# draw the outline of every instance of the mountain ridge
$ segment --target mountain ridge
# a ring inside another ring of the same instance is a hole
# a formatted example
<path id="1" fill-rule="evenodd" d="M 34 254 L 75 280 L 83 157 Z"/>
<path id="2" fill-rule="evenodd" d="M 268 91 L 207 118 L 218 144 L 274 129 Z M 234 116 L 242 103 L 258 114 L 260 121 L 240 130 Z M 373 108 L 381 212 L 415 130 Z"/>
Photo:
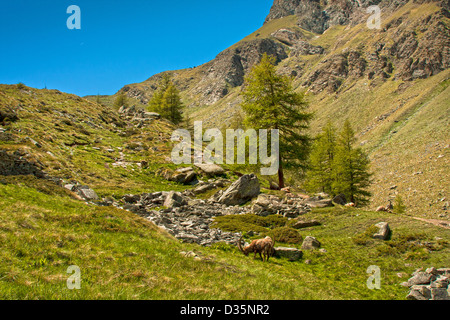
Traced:
<path id="1" fill-rule="evenodd" d="M 406 123 L 411 119 L 406 116 L 423 107 L 423 103 L 438 106 L 439 112 L 432 121 L 437 123 L 440 141 L 435 141 L 444 147 L 449 145 L 444 124 L 440 119 L 449 114 L 444 102 L 448 97 L 448 72 L 450 65 L 449 5 L 444 1 L 288 1 L 276 0 L 262 27 L 236 44 L 218 54 L 216 58 L 198 67 L 161 73 L 153 76 L 141 83 L 127 85 L 118 92 L 124 92 L 138 105 L 145 106 L 158 86 L 159 80 L 164 73 L 169 73 L 180 90 L 189 118 L 203 121 L 204 127 L 222 127 L 241 118 L 240 94 L 243 77 L 264 52 L 276 55 L 278 72 L 292 76 L 296 90 L 305 91 L 312 110 L 317 115 L 311 124 L 311 134 L 317 134 L 329 119 L 338 127 L 346 117 L 351 120 L 357 132 L 358 141 L 369 154 L 373 162 L 384 154 L 383 147 L 391 138 L 399 123 Z M 419 210 L 427 214 L 431 206 L 434 215 L 446 214 L 446 203 L 435 201 L 448 197 L 444 187 L 439 189 L 442 164 L 433 164 L 425 176 L 436 185 L 429 192 L 416 184 L 411 189 L 421 193 L 420 198 L 408 191 L 409 185 L 392 191 L 389 187 L 402 184 L 402 176 L 387 179 L 390 171 L 375 164 L 375 182 L 371 190 L 374 194 L 373 205 L 381 205 L 398 192 L 409 201 L 412 211 Z M 334 17 L 332 9 L 344 5 L 349 6 L 346 19 L 327 19 L 338 23 L 332 23 L 321 33 L 316 33 L 301 27 L 301 8 L 306 2 L 329 11 L 329 17 Z M 424 150 L 422 146 L 414 145 L 415 157 L 402 149 L 393 160 L 396 167 L 404 158 L 415 164 L 407 166 L 403 160 L 402 170 L 418 172 L 424 164 L 420 163 L 418 154 Z M 378 4 L 381 9 L 381 30 L 369 29 L 366 24 L 369 14 L 364 11 L 368 5 Z M 404 145 L 413 144 L 400 129 L 396 134 Z M 443 89 L 440 95 L 435 96 L 431 93 Z"/>

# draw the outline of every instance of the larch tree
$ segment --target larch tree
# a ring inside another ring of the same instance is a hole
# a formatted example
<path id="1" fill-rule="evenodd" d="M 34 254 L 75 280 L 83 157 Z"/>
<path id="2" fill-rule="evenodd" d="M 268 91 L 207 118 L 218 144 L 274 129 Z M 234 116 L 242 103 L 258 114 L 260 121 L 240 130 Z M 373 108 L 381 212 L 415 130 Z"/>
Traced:
<path id="1" fill-rule="evenodd" d="M 333 194 L 333 186 L 334 176 L 333 169 L 335 164 L 334 162 L 337 136 L 336 135 L 336 131 L 331 122 L 328 122 L 321 132 L 316 138 L 313 144 L 309 160 L 309 166 L 307 174 L 307 179 L 306 186 L 308 190 L 313 191 L 319 190 L 329 194 Z"/>
<path id="2" fill-rule="evenodd" d="M 275 66 L 276 61 L 274 57 L 264 54 L 259 64 L 255 65 L 245 79 L 244 89 L 242 93 L 243 102 L 241 106 L 245 114 L 244 124 L 256 130 L 263 129 L 271 130 L 275 129 L 279 130 L 279 160 L 278 179 L 280 188 L 285 187 L 284 176 L 284 168 L 305 168 L 305 161 L 308 156 L 311 138 L 304 132 L 308 127 L 312 114 L 306 112 L 307 104 L 305 100 L 304 94 L 295 92 L 292 85 L 292 81 L 289 76 L 277 74 Z"/>
<path id="3" fill-rule="evenodd" d="M 182 109 L 184 107 L 180 97 L 179 92 L 168 74 L 164 74 L 162 79 L 159 84 L 159 88 L 155 92 L 150 100 L 148 104 L 148 110 L 150 111 L 159 113 L 162 117 L 169 120 L 175 124 L 179 124 L 183 120 Z"/>
<path id="4" fill-rule="evenodd" d="M 360 147 L 354 147 L 356 141 L 355 134 L 350 123 L 347 119 L 337 140 L 336 147 L 336 151 L 334 160 L 333 173 L 334 177 L 333 186 L 334 194 L 340 193 L 344 194 L 349 201 L 358 204 L 366 204 L 371 194 L 367 189 L 370 185 L 372 175 L 369 171 L 370 162 L 366 153 Z"/>
<path id="5" fill-rule="evenodd" d="M 119 93 L 114 102 L 114 107 L 119 108 L 121 108 L 123 106 L 128 107 L 127 97 L 125 93 L 121 92 L 122 93 Z"/>

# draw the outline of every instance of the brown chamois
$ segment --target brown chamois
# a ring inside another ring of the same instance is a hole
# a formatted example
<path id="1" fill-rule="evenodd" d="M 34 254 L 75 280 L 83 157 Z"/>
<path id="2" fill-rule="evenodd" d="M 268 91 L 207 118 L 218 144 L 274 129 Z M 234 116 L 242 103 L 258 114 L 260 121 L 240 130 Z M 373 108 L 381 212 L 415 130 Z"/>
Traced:
<path id="1" fill-rule="evenodd" d="M 273 241 L 270 237 L 266 237 L 263 239 L 258 239 L 254 240 L 247 246 L 243 248 L 242 247 L 241 240 L 242 242 L 242 235 L 238 242 L 238 248 L 247 256 L 252 252 L 254 253 L 254 257 L 255 259 L 258 252 L 263 262 L 268 261 L 270 256 L 273 255 L 274 251 L 274 245 Z"/>
<path id="2" fill-rule="evenodd" d="M 393 207 L 391 200 L 387 200 L 389 201 L 389 204 L 386 206 L 379 206 L 376 210 L 376 212 L 384 211 L 387 212 L 392 213 Z"/>

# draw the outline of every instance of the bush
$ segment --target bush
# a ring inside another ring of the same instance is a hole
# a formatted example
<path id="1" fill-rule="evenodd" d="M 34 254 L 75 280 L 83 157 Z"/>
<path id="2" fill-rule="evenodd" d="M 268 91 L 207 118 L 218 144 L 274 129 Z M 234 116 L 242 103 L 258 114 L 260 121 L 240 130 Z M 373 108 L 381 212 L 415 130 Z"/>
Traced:
<path id="1" fill-rule="evenodd" d="M 280 227 L 272 230 L 269 234 L 275 242 L 279 242 L 293 244 L 297 244 L 301 243 L 303 239 L 299 232 L 295 229 L 288 227 Z"/>
<path id="2" fill-rule="evenodd" d="M 406 206 L 403 201 L 400 195 L 397 195 L 394 201 L 393 212 L 397 214 L 405 214 L 406 212 Z"/>
<path id="3" fill-rule="evenodd" d="M 352 238 L 353 242 L 358 245 L 363 245 L 365 246 L 373 242 L 373 234 L 377 233 L 378 229 L 375 225 L 371 225 L 362 233 L 358 234 Z"/>

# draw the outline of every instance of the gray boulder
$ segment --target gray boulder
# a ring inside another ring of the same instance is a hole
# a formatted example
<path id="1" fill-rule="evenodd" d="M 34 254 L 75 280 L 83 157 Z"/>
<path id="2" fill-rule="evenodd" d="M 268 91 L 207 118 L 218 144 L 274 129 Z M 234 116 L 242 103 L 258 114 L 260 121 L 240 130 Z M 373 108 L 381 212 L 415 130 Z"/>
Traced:
<path id="1" fill-rule="evenodd" d="M 75 186 L 76 192 L 83 198 L 88 201 L 95 200 L 99 200 L 99 198 L 95 191 L 90 188 L 91 187 L 85 186 Z"/>
<path id="2" fill-rule="evenodd" d="M 406 286 L 411 287 L 417 285 L 428 284 L 436 278 L 437 277 L 432 274 L 424 272 L 418 272 L 406 282 L 402 283 L 403 286 Z"/>
<path id="3" fill-rule="evenodd" d="M 320 248 L 321 244 L 317 239 L 311 236 L 307 236 L 304 240 L 302 244 L 302 249 L 307 250 L 311 250 L 315 249 Z"/>
<path id="4" fill-rule="evenodd" d="M 245 175 L 241 177 L 230 186 L 219 198 L 218 202 L 229 206 L 234 205 L 240 205 L 245 203 L 249 201 L 260 193 L 260 184 L 258 178 L 253 174 Z"/>
<path id="5" fill-rule="evenodd" d="M 427 300 L 431 299 L 431 291 L 429 287 L 427 286 L 417 285 L 413 285 L 415 286 L 412 286 L 410 291 L 407 297 L 408 300 Z"/>
<path id="6" fill-rule="evenodd" d="M 450 300 L 450 297 L 447 288 L 431 288 L 431 300 Z"/>
<path id="7" fill-rule="evenodd" d="M 389 237 L 390 231 L 390 230 L 389 226 L 387 222 L 380 222 L 375 225 L 378 229 L 378 230 L 373 236 L 373 238 L 378 239 L 385 240 Z"/>
<path id="8" fill-rule="evenodd" d="M 171 191 L 170 191 L 166 198 L 164 202 L 164 206 L 168 208 L 180 207 L 188 204 L 188 203 L 181 194 L 182 193 Z"/>
<path id="9" fill-rule="evenodd" d="M 290 261 L 296 261 L 301 259 L 303 255 L 303 252 L 300 250 L 295 248 L 283 247 L 276 247 L 274 248 L 275 252 L 274 255 L 277 257 L 282 257 L 286 258 Z"/>
<path id="10" fill-rule="evenodd" d="M 214 176 L 221 175 L 225 173 L 225 170 L 221 167 L 216 164 L 195 164 L 198 168 L 208 175 L 210 176 Z"/>
<path id="11" fill-rule="evenodd" d="M 344 194 L 340 194 L 336 196 L 331 200 L 335 203 L 340 205 L 344 205 L 347 204 L 346 198 Z"/>
<path id="12" fill-rule="evenodd" d="M 312 208 L 319 208 L 332 207 L 333 205 L 332 200 L 330 199 L 317 199 L 314 197 L 307 199 L 306 201 L 306 205 Z"/>
<path id="13" fill-rule="evenodd" d="M 317 226 L 321 224 L 321 223 L 315 220 L 311 220 L 307 221 L 298 219 L 296 219 L 295 223 L 293 223 L 291 227 L 297 229 L 299 229 L 313 226 Z"/>

